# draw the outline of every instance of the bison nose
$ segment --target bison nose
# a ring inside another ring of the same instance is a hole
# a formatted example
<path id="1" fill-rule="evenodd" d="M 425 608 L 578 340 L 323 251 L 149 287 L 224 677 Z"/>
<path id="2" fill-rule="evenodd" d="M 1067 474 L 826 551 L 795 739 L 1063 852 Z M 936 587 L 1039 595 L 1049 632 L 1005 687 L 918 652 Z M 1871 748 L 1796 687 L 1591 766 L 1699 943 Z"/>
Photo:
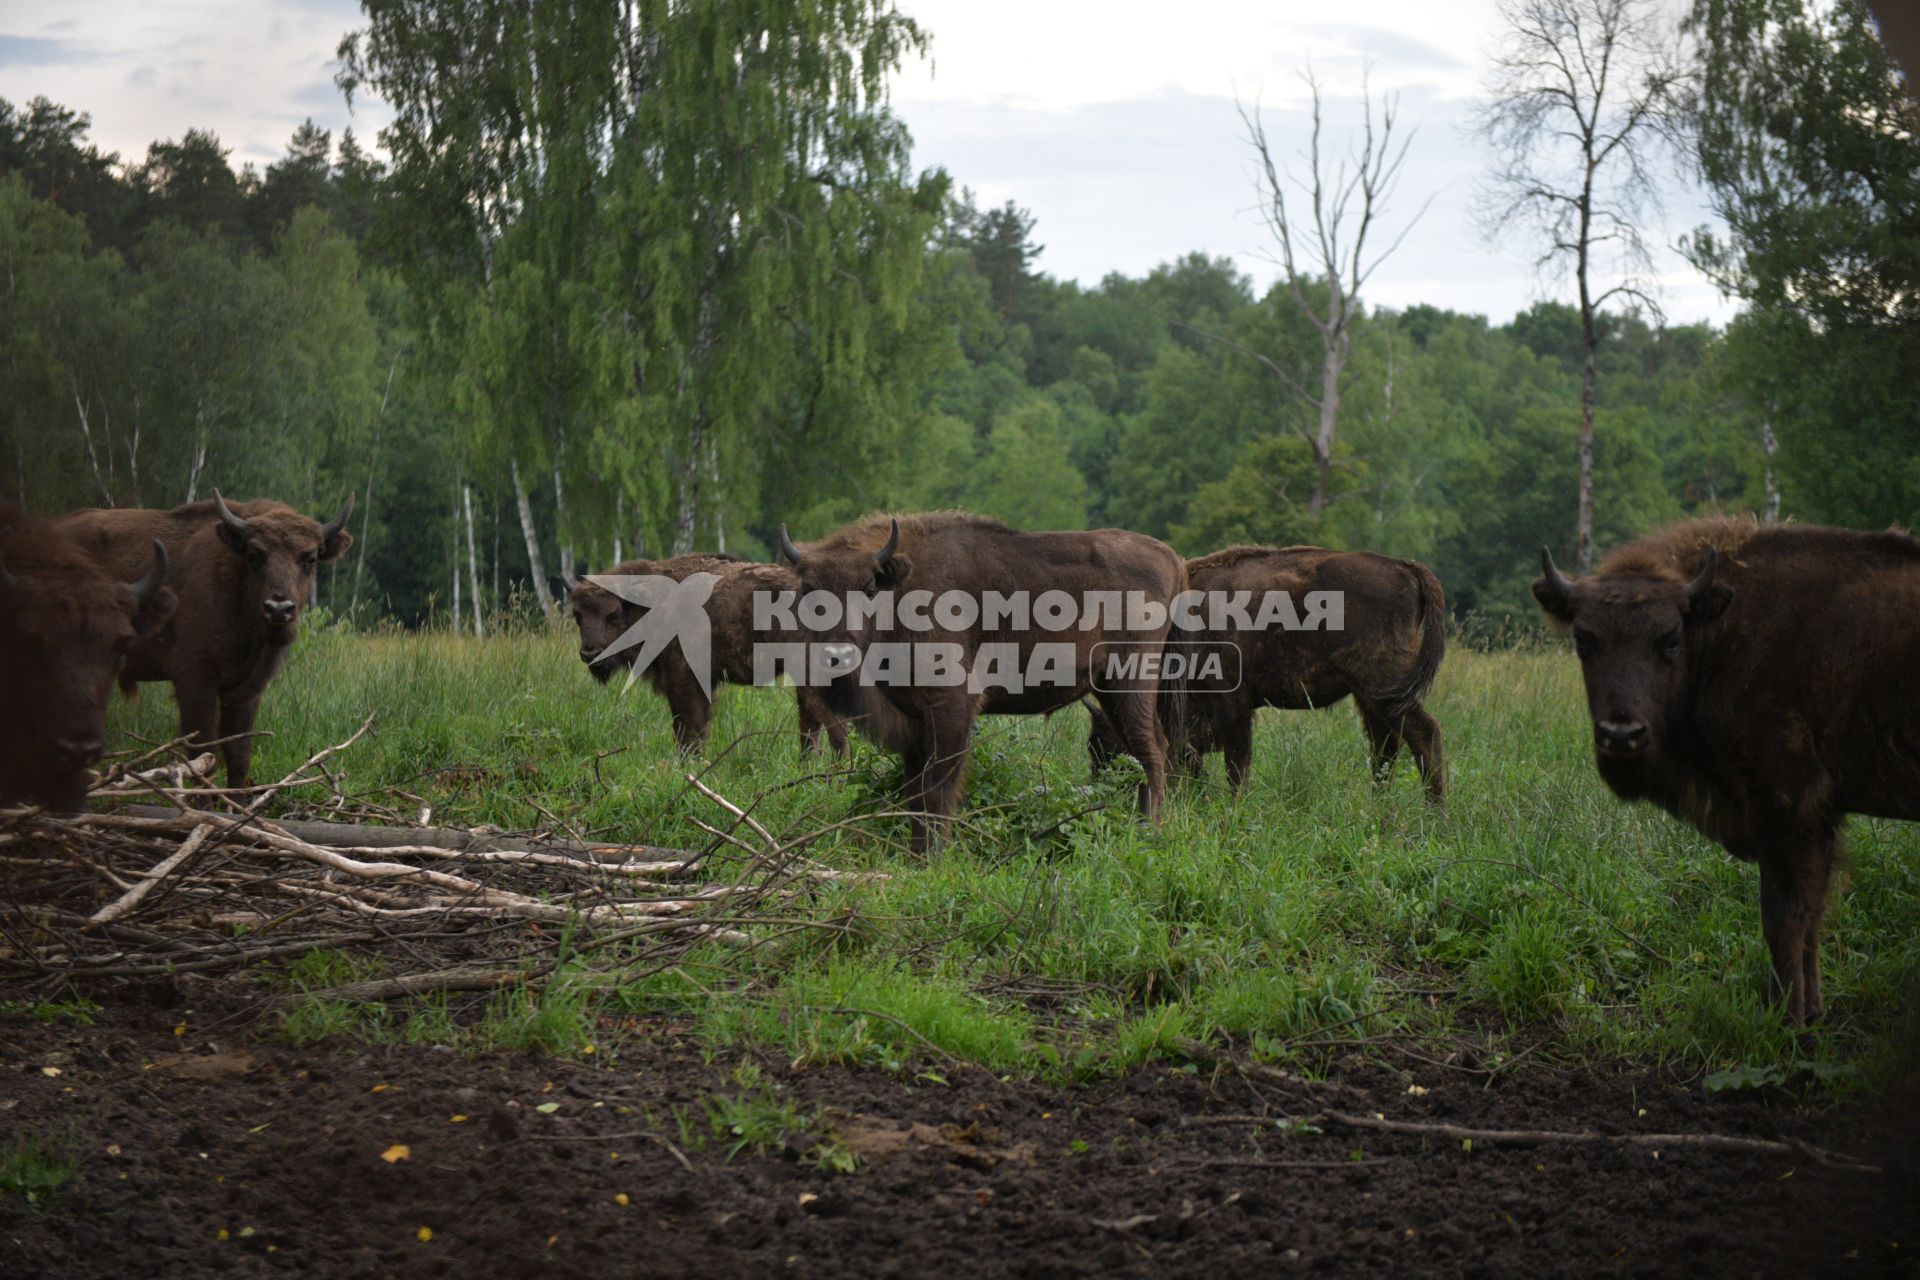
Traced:
<path id="1" fill-rule="evenodd" d="M 1632 755 L 1641 751 L 1648 745 L 1649 735 L 1646 724 L 1636 720 L 1600 720 L 1595 723 L 1594 730 L 1596 746 L 1602 753 L 1612 755 Z"/>
<path id="2" fill-rule="evenodd" d="M 263 606 L 263 614 L 267 624 L 279 626 L 293 623 L 298 607 L 293 601 L 284 597 L 274 597 L 266 600 Z"/>
<path id="3" fill-rule="evenodd" d="M 100 758 L 104 749 L 104 741 L 100 736 L 91 734 L 79 735 L 70 735 L 54 740 L 53 749 L 61 764 L 70 767 L 82 767 L 89 766 Z"/>
<path id="4" fill-rule="evenodd" d="M 583 663 L 592 663 L 597 655 L 597 650 L 584 645 L 579 648 L 579 654 L 580 658 Z"/>

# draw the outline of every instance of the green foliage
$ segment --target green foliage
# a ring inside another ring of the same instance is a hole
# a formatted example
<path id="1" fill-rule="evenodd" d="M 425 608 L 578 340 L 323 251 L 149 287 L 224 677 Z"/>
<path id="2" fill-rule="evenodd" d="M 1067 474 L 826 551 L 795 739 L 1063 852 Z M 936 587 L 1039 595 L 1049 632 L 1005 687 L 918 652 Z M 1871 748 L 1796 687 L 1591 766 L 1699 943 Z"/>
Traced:
<path id="1" fill-rule="evenodd" d="M 0 1204 L 17 1195 L 29 1206 L 41 1206 L 78 1173 L 83 1162 L 78 1141 L 71 1136 L 57 1139 L 18 1131 L 0 1150 Z"/>
<path id="2" fill-rule="evenodd" d="M 0 1018 L 30 1020 L 44 1024 L 62 1022 L 80 1026 L 91 1026 L 99 1005 L 88 999 L 77 995 L 67 1000 L 12 1000 L 0 1001 Z"/>
<path id="3" fill-rule="evenodd" d="M 1873 527 L 1920 516 L 1920 234 L 1920 153 L 1909 92 L 1861 0 L 1696 0 L 1691 21 L 1701 46 L 1701 85 L 1692 112 L 1698 160 L 1726 232 L 1702 228 L 1689 241 L 1692 260 L 1750 308 L 1728 335 L 1730 380 L 1750 412 L 1771 422 L 1779 438 L 1779 485 L 1785 507 L 1811 519 Z"/>

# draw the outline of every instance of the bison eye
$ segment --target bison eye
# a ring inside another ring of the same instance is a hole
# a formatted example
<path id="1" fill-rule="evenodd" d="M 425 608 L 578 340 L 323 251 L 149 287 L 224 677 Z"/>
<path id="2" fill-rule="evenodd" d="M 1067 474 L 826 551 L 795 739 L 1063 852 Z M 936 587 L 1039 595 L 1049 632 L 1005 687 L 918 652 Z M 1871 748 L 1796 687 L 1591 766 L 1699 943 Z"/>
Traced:
<path id="1" fill-rule="evenodd" d="M 1656 642 L 1656 653 L 1664 660 L 1672 660 L 1678 657 L 1681 651 L 1682 644 L 1680 632 L 1676 630 L 1660 637 Z"/>
<path id="2" fill-rule="evenodd" d="M 1574 632 L 1574 641 L 1576 652 L 1582 658 L 1590 656 L 1597 647 L 1597 638 L 1592 632 L 1577 628 Z"/>

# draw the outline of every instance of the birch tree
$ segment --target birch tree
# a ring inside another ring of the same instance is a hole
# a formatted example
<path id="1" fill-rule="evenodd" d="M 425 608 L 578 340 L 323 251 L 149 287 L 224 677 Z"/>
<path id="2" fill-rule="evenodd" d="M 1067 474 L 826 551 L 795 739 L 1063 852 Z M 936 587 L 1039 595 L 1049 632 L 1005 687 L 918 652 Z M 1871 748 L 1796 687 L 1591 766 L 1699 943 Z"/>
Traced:
<path id="1" fill-rule="evenodd" d="M 1276 158 L 1275 147 L 1257 108 L 1239 107 L 1247 142 L 1255 153 L 1260 212 L 1277 251 L 1269 257 L 1280 267 L 1288 298 L 1319 337 L 1319 367 L 1304 376 L 1286 359 L 1233 342 L 1277 379 L 1301 413 L 1291 428 L 1310 448 L 1315 475 L 1305 509 L 1309 519 L 1318 520 L 1333 495 L 1336 445 L 1346 372 L 1352 356 L 1354 333 L 1363 316 L 1360 296 L 1363 288 L 1425 212 L 1431 196 L 1396 232 L 1383 229 L 1413 134 L 1397 137 L 1398 105 L 1391 95 L 1377 104 L 1362 82 L 1360 131 L 1336 157 L 1326 146 L 1322 86 L 1310 67 L 1301 74 L 1311 97 L 1311 129 L 1303 174 Z"/>
<path id="2" fill-rule="evenodd" d="M 1476 123 L 1495 160 L 1479 191 L 1479 218 L 1490 239 L 1519 232 L 1540 246 L 1533 265 L 1543 278 L 1560 271 L 1572 272 L 1581 329 L 1581 386 L 1577 438 L 1578 471 L 1574 563 L 1582 574 L 1593 568 L 1597 315 L 1612 303 L 1635 303 L 1660 316 L 1651 288 L 1653 267 L 1646 227 L 1661 207 L 1657 165 L 1668 148 L 1685 84 L 1676 28 L 1659 0 L 1499 0 L 1501 39 Z"/>

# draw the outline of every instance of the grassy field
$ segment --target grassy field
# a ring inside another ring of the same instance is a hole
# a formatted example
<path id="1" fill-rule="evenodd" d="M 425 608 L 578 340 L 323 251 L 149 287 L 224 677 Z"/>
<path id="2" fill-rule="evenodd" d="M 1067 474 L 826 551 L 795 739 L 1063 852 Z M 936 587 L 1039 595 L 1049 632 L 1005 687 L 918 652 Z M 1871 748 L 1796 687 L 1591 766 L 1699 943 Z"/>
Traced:
<path id="1" fill-rule="evenodd" d="M 795 1059 L 899 1065 L 949 1055 L 1007 1069 L 1076 1076 L 1117 1069 L 1217 1036 L 1308 1068 L 1328 1049 L 1387 1042 L 1430 1054 L 1470 1041 L 1484 1066 L 1525 1052 L 1534 1060 L 1657 1063 L 1679 1072 L 1839 1085 L 1871 1079 L 1890 1065 L 1920 974 L 1920 828 L 1856 820 L 1825 943 L 1829 1020 L 1796 1037 L 1767 1002 L 1755 872 L 1656 811 L 1615 802 L 1593 771 L 1576 662 L 1560 649 L 1479 653 L 1455 649 L 1428 704 L 1446 732 L 1452 806 L 1438 817 L 1422 802 L 1410 764 L 1384 789 L 1367 780 L 1363 739 L 1352 710 L 1262 715 L 1252 781 L 1239 799 L 1227 791 L 1216 756 L 1203 783 L 1173 789 L 1160 827 L 1135 821 L 1126 771 L 1088 782 L 1085 713 L 985 721 L 976 741 L 967 818 L 938 857 L 908 857 L 903 822 L 883 817 L 898 765 L 862 744 L 848 768 L 799 753 L 789 692 L 726 688 L 702 768 L 707 782 L 790 834 L 848 822 L 812 851 L 834 867 L 889 871 L 886 883 L 825 890 L 818 912 L 853 918 L 845 932 L 804 932 L 742 955 L 717 947 L 672 971 L 593 990 L 562 975 L 542 995 L 496 1000 L 484 1019 L 490 1039 L 573 1053 L 606 1036 L 604 1013 L 671 1013 L 717 1044 L 749 1040 Z M 375 715 L 373 732 L 342 759 L 350 791 L 400 787 L 433 804 L 436 821 L 546 827 L 549 813 L 611 838 L 698 849 L 715 810 L 686 787 L 662 702 L 642 684 L 623 695 L 589 680 L 564 633 L 532 632 L 490 639 L 310 632 L 263 705 L 256 777 L 274 778 Z M 476 1033 L 443 1001 L 390 1010 L 315 999 L 290 1014 L 286 1032 L 458 1040 Z M 116 709 L 117 729 L 160 741 L 173 733 L 173 705 L 165 687 Z M 274 979 L 320 988 L 355 972 L 354 958 L 321 952 Z"/>

